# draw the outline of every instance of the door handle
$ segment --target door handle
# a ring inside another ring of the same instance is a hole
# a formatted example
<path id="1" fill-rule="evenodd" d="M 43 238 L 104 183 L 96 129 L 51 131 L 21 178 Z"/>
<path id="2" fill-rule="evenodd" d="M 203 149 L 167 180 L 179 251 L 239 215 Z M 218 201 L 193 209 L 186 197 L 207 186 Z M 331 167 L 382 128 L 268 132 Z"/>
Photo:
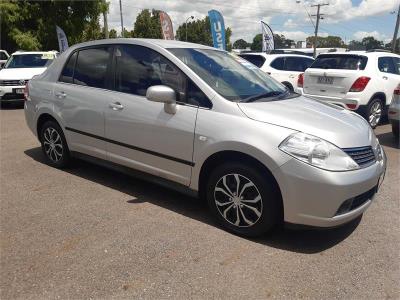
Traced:
<path id="1" fill-rule="evenodd" d="M 295 78 L 295 75 L 291 74 L 290 73 L 289 78 Z"/>
<path id="2" fill-rule="evenodd" d="M 118 102 L 114 102 L 109 104 L 109 108 L 113 109 L 115 111 L 122 110 L 124 107 L 121 103 L 117 101 Z"/>
<path id="3" fill-rule="evenodd" d="M 64 99 L 67 95 L 66 93 L 62 91 L 63 92 L 59 92 L 55 94 L 56 97 L 60 99 Z"/>
<path id="4" fill-rule="evenodd" d="M 389 78 L 386 76 L 381 77 L 385 80 L 387 80 Z"/>

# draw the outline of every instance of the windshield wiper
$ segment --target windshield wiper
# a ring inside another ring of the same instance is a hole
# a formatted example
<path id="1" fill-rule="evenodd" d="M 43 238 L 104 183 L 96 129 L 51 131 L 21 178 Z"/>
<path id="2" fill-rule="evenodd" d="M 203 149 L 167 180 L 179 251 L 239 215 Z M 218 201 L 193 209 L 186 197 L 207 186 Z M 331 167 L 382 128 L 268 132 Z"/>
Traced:
<path id="1" fill-rule="evenodd" d="M 280 91 L 271 91 L 269 92 L 260 94 L 248 97 L 240 101 L 246 103 L 253 102 L 259 99 L 264 98 L 268 98 L 278 96 L 282 96 L 287 94 L 287 91 L 282 92 Z"/>

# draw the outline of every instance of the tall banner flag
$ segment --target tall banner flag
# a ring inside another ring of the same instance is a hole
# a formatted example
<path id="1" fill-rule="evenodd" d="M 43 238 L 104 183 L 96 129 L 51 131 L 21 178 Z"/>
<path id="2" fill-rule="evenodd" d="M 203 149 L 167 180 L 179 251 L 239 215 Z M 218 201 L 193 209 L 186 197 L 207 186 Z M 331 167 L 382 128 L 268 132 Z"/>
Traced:
<path id="1" fill-rule="evenodd" d="M 66 36 L 64 32 L 60 27 L 56 26 L 57 38 L 58 36 L 59 49 L 60 53 L 64 52 L 68 47 L 68 41 Z"/>
<path id="2" fill-rule="evenodd" d="M 213 42 L 214 47 L 219 49 L 226 50 L 225 33 L 225 29 L 224 20 L 220 12 L 219 12 L 215 10 L 210 10 L 208 13 L 209 19 L 210 21 L 212 34 Z"/>
<path id="3" fill-rule="evenodd" d="M 173 26 L 171 20 L 169 16 L 166 12 L 162 11 L 160 11 L 159 14 L 162 31 L 163 39 L 168 40 L 174 40 Z"/>
<path id="4" fill-rule="evenodd" d="M 274 38 L 273 33 L 271 29 L 267 24 L 262 21 L 261 20 L 262 32 L 262 52 L 268 52 L 274 49 Z"/>

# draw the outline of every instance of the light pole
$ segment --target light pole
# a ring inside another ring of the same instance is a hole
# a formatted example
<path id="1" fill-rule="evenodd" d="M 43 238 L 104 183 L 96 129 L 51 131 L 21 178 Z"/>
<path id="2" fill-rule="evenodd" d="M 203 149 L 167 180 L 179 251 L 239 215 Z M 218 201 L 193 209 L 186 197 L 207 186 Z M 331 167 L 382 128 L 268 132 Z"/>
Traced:
<path id="1" fill-rule="evenodd" d="M 392 52 L 395 53 L 397 40 L 397 36 L 399 28 L 400 20 L 400 4 L 399 7 L 397 11 L 397 18 L 394 33 L 392 43 Z"/>
<path id="2" fill-rule="evenodd" d="M 191 16 L 187 18 L 185 22 L 185 31 L 186 37 L 185 41 L 187 41 L 187 21 L 190 19 L 192 19 L 193 21 L 194 17 L 195 16 Z"/>

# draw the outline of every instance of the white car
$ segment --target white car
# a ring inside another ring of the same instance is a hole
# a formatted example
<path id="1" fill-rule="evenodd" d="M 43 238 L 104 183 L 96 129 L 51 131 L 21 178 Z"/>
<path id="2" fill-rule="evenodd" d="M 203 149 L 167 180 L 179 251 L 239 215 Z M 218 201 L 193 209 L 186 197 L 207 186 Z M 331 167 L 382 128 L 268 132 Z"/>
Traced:
<path id="1" fill-rule="evenodd" d="M 285 85 L 290 91 L 294 91 L 297 84 L 298 75 L 302 73 L 314 62 L 314 59 L 310 57 L 304 55 L 290 54 L 278 54 L 256 53 L 244 53 L 239 55 L 241 57 L 247 60 L 255 65 L 278 81 Z"/>
<path id="2" fill-rule="evenodd" d="M 24 89 L 27 82 L 29 80 L 34 76 L 43 73 L 46 69 L 57 56 L 58 52 L 54 51 L 38 52 L 26 52 L 18 51 L 13 53 L 4 66 L 0 71 L 0 102 L 1 104 L 13 102 L 23 102 L 24 98 Z"/>
<path id="3" fill-rule="evenodd" d="M 393 92 L 400 81 L 400 56 L 395 54 L 381 51 L 362 52 L 358 51 L 356 52 L 350 52 L 327 54 L 322 54 L 318 56 L 313 64 L 306 70 L 304 74 L 299 76 L 297 92 L 309 97 L 322 101 L 326 101 L 357 112 L 367 119 L 373 128 L 379 124 L 386 112 L 392 98 Z"/>
<path id="4" fill-rule="evenodd" d="M 8 52 L 4 50 L 0 50 L 0 70 L 6 62 L 8 60 L 9 56 Z"/>
<path id="5" fill-rule="evenodd" d="M 388 115 L 389 122 L 391 123 L 392 127 L 392 131 L 395 138 L 399 139 L 399 134 L 400 114 L 400 84 L 399 84 L 393 93 L 393 98 L 389 108 Z"/>

